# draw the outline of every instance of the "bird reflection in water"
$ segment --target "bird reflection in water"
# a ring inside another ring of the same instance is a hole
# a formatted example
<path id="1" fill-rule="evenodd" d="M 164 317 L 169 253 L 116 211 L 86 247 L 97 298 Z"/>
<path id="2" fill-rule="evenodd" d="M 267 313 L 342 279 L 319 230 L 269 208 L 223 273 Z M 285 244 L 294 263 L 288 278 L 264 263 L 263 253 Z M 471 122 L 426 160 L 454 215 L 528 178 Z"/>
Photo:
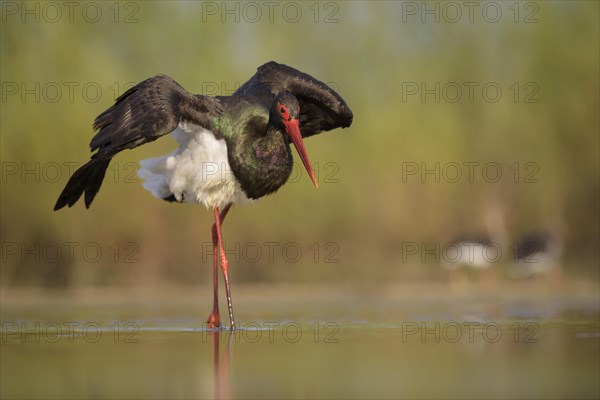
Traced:
<path id="1" fill-rule="evenodd" d="M 209 331 L 207 333 L 211 340 L 213 351 L 213 363 L 214 385 L 214 397 L 217 399 L 229 399 L 230 395 L 229 388 L 230 384 L 229 380 L 231 347 L 231 340 L 235 332 L 228 332 L 220 330 Z M 224 353 L 221 355 L 221 350 Z"/>

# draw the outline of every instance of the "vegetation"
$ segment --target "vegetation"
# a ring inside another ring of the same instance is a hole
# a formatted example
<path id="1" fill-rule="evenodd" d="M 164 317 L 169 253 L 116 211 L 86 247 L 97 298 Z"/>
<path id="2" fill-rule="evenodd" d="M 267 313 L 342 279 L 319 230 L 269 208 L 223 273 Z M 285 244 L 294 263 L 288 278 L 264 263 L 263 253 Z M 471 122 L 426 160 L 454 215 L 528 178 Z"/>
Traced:
<path id="1" fill-rule="evenodd" d="M 407 255 L 407 242 L 434 249 L 464 235 L 486 234 L 495 237 L 504 232 L 504 264 L 510 257 L 510 244 L 532 231 L 552 231 L 563 243 L 563 267 L 568 275 L 598 278 L 600 206 L 599 147 L 599 2 L 500 2 L 502 17 L 491 23 L 476 8 L 471 22 L 465 8 L 460 19 L 437 2 L 439 22 L 423 13 L 424 2 L 384 2 L 296 3 L 303 13 L 296 23 L 292 8 L 275 7 L 271 22 L 265 5 L 259 17 L 241 3 L 229 3 L 234 14 L 221 14 L 222 2 L 145 2 L 120 4 L 96 3 L 103 13 L 96 23 L 76 9 L 71 22 L 66 8 L 57 20 L 51 9 L 38 9 L 39 18 L 3 7 L 1 29 L 1 196 L 2 286 L 79 287 L 105 285 L 126 287 L 156 283 L 193 284 L 210 281 L 212 214 L 201 207 L 160 202 L 143 189 L 134 172 L 138 160 L 171 152 L 176 144 L 170 137 L 118 156 L 90 210 L 81 205 L 55 213 L 51 210 L 75 163 L 80 165 L 88 159 L 92 120 L 131 84 L 158 73 L 168 73 L 190 92 L 228 95 L 253 74 L 256 67 L 272 59 L 295 67 L 337 88 L 356 115 L 352 128 L 318 135 L 305 141 L 321 185 L 316 191 L 301 167 L 280 192 L 251 206 L 234 208 L 223 227 L 235 281 L 318 282 L 338 279 L 354 282 L 384 282 L 441 279 L 445 273 L 433 255 Z"/>

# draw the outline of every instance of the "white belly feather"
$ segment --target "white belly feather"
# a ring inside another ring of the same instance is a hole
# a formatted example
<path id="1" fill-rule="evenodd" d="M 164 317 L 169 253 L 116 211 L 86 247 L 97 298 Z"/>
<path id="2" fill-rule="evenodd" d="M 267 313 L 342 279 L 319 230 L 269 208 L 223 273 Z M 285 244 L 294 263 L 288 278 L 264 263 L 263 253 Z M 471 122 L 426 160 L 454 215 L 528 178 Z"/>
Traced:
<path id="1" fill-rule="evenodd" d="M 228 161 L 227 152 L 227 146 L 225 140 L 216 138 L 212 132 L 197 125 L 182 122 L 171 134 L 180 144 L 179 148 L 170 154 L 162 157 L 148 159 L 140 161 L 141 167 L 138 172 L 138 176 L 144 180 L 143 186 L 156 197 L 162 199 L 174 195 L 177 201 L 200 203 L 211 208 L 224 206 L 229 203 L 240 204 L 250 202 L 235 178 Z"/>

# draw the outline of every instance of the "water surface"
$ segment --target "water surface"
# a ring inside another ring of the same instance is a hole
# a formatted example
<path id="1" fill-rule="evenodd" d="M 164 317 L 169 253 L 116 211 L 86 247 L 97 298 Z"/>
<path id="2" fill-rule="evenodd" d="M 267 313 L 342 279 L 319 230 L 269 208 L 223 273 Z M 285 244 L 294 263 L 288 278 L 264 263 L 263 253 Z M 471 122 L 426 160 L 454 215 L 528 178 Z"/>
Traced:
<path id="1" fill-rule="evenodd" d="M 322 294 L 303 298 L 279 296 L 259 298 L 248 295 L 236 310 L 240 328 L 234 332 L 212 332 L 202 325 L 204 316 L 194 302 L 151 302 L 98 304 L 72 301 L 4 305 L 2 315 L 2 398 L 410 398 L 599 398 L 600 340 L 598 301 L 594 296 L 480 297 L 448 298 L 388 298 L 384 302 L 374 297 L 336 296 L 325 302 Z"/>

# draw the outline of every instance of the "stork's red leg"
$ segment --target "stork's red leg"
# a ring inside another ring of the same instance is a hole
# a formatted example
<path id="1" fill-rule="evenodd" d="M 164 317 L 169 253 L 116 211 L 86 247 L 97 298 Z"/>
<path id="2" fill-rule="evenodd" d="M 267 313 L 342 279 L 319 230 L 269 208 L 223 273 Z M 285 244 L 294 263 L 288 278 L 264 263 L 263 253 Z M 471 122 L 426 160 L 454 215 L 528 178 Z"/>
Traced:
<path id="1" fill-rule="evenodd" d="M 225 251 L 222 238 L 221 229 L 222 222 L 228 211 L 231 205 L 232 204 L 228 204 L 223 210 L 223 219 L 219 214 L 218 209 L 215 208 L 214 212 L 215 216 L 215 223 L 217 234 L 218 241 L 220 252 L 220 258 L 221 268 L 223 273 L 225 285 L 227 302 L 229 315 L 231 326 L 231 330 L 235 330 L 235 323 L 234 319 L 232 306 L 230 285 L 228 275 L 228 260 Z"/>
<path id="2" fill-rule="evenodd" d="M 212 227 L 213 256 L 213 288 L 214 292 L 213 305 L 213 309 L 207 321 L 208 327 L 213 328 L 221 327 L 219 308 L 218 303 L 218 282 L 217 259 L 220 250 L 219 237 L 217 230 L 217 221 L 216 216 L 218 215 L 219 219 L 218 218 L 219 225 L 221 225 L 231 206 L 229 203 L 223 210 L 220 215 L 216 214 L 215 219 L 215 223 Z M 218 208 L 215 208 L 215 214 L 218 213 Z"/>
<path id="3" fill-rule="evenodd" d="M 219 308 L 218 303 L 218 282 L 217 259 L 220 248 L 220 226 L 224 220 L 232 204 L 227 204 L 219 216 L 218 212 L 218 208 L 215 208 L 215 223 L 212 227 L 213 257 L 213 288 L 214 292 L 213 305 L 213 309 L 207 321 L 208 328 L 214 328 L 221 327 Z M 228 307 L 230 302 L 230 297 L 228 293 Z M 219 228 L 217 228 L 217 221 L 219 224 Z"/>

